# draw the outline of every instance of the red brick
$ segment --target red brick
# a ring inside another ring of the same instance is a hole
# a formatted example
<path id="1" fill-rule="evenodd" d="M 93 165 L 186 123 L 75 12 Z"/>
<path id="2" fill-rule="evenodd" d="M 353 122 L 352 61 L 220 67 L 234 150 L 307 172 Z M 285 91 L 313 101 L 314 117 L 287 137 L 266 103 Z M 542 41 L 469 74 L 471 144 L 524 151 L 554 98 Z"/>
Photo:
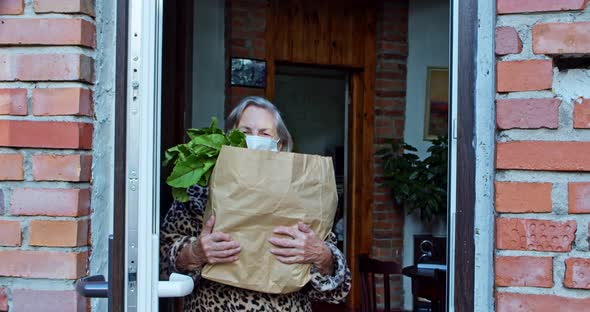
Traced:
<path id="1" fill-rule="evenodd" d="M 34 89 L 32 97 L 33 110 L 33 114 L 39 116 L 75 115 L 93 116 L 93 106 L 92 91 L 87 89 L 79 88 L 60 88 L 58 89 Z"/>
<path id="2" fill-rule="evenodd" d="M 264 90 L 262 89 L 256 89 L 244 87 L 231 87 L 231 92 L 232 96 L 244 97 L 247 96 L 255 95 L 260 96 L 264 96 Z"/>
<path id="3" fill-rule="evenodd" d="M 386 72 L 406 73 L 407 68 L 406 64 L 401 64 L 397 62 L 392 61 L 388 61 L 380 59 L 378 61 L 377 67 L 377 71 Z"/>
<path id="4" fill-rule="evenodd" d="M 66 311 L 87 312 L 87 300 L 79 295 L 75 290 L 54 290 L 20 289 L 12 289 L 13 304 L 14 312 L 25 311 Z M 30 299 L 34 297 L 34 301 Z"/>
<path id="5" fill-rule="evenodd" d="M 496 218 L 496 246 L 498 249 L 521 250 L 566 252 L 571 250 L 572 244 L 575 238 L 576 226 L 576 221 L 558 222 L 547 220 Z"/>
<path id="6" fill-rule="evenodd" d="M 576 22 L 574 23 L 558 23 L 536 24 L 533 28 L 533 50 L 535 54 L 586 54 L 590 53 L 590 22 Z"/>
<path id="7" fill-rule="evenodd" d="M 88 245 L 88 220 L 31 220 L 29 227 L 29 244 L 32 246 L 68 247 L 76 247 Z"/>
<path id="8" fill-rule="evenodd" d="M 90 190 L 86 189 L 15 189 L 13 192 L 10 207 L 10 213 L 13 215 L 19 215 L 34 216 L 38 215 L 51 216 L 63 216 L 72 217 L 88 215 L 90 208 Z"/>
<path id="9" fill-rule="evenodd" d="M 553 287 L 553 257 L 538 257 L 518 256 L 514 257 L 508 256 L 498 256 L 495 262 L 495 284 L 502 287 L 511 286 L 541 287 L 548 288 Z"/>
<path id="10" fill-rule="evenodd" d="M 523 91 L 532 91 L 552 89 L 553 71 L 552 60 L 528 60 L 526 61 L 499 61 L 497 64 L 497 91 L 500 92 Z"/>
<path id="11" fill-rule="evenodd" d="M 405 86 L 405 81 L 387 80 L 381 79 L 377 79 L 375 83 L 375 89 L 384 90 L 405 90 L 406 84 Z"/>
<path id="12" fill-rule="evenodd" d="M 89 149 L 92 147 L 93 124 L 88 123 L 35 121 L 11 120 L 0 120 L 0 146 L 17 147 L 50 148 Z"/>
<path id="13" fill-rule="evenodd" d="M 395 52 L 403 55 L 407 55 L 408 53 L 408 46 L 406 43 L 392 42 L 380 40 L 377 44 L 378 44 L 377 48 L 379 53 L 380 52 Z"/>
<path id="14" fill-rule="evenodd" d="M 5 15 L 18 15 L 23 13 L 24 11 L 24 0 L 4 0 L 0 1 L 0 14 Z"/>
<path id="15" fill-rule="evenodd" d="M 28 107 L 27 91 L 26 89 L 0 89 L 0 115 L 27 115 L 27 105 Z"/>
<path id="16" fill-rule="evenodd" d="M 377 248 L 390 248 L 392 247 L 391 240 L 385 239 L 375 239 L 377 240 L 373 240 L 372 246 L 376 247 Z"/>
<path id="17" fill-rule="evenodd" d="M 84 252 L 75 253 L 71 252 L 58 252 L 23 250 L 0 250 L 0 257 L 2 261 L 0 268 L 0 276 L 35 278 L 64 279 L 76 279 L 86 275 L 88 253 Z"/>
<path id="18" fill-rule="evenodd" d="M 0 311 L 4 312 L 8 312 L 9 307 L 8 306 L 8 299 L 7 290 L 4 288 L 0 287 Z"/>
<path id="19" fill-rule="evenodd" d="M 84 182 L 90 181 L 91 177 L 92 156 L 86 155 L 72 154 L 74 155 L 33 155 L 33 178 L 37 181 L 61 181 Z"/>
<path id="20" fill-rule="evenodd" d="M 231 50 L 231 56 L 234 57 L 249 57 L 250 53 L 250 50 L 246 48 L 238 47 L 233 47 L 232 45 Z"/>
<path id="21" fill-rule="evenodd" d="M 496 168 L 501 169 L 538 170 L 561 171 L 590 171 L 590 154 L 590 142 L 561 142 L 539 141 L 523 141 L 521 142 L 514 142 L 498 143 L 496 147 Z"/>
<path id="22" fill-rule="evenodd" d="M 574 128 L 581 129 L 590 129 L 590 99 L 585 99 L 587 100 L 583 100 L 581 104 L 579 104 L 574 101 Z"/>
<path id="23" fill-rule="evenodd" d="M 247 25 L 246 29 L 231 29 L 231 37 L 232 39 L 239 38 L 243 39 L 264 38 L 265 34 L 264 30 L 260 30 L 248 29 L 250 25 Z"/>
<path id="24" fill-rule="evenodd" d="M 376 76 L 376 78 L 391 79 L 406 79 L 406 74 L 403 72 L 395 72 L 381 71 L 377 71 Z"/>
<path id="25" fill-rule="evenodd" d="M 496 46 L 495 51 L 497 55 L 517 54 L 522 52 L 522 42 L 515 28 L 511 27 L 497 27 L 495 33 L 495 40 Z"/>
<path id="26" fill-rule="evenodd" d="M 24 179 L 23 158 L 22 154 L 0 154 L 0 181 L 5 180 L 19 181 Z"/>
<path id="27" fill-rule="evenodd" d="M 590 214 L 590 182 L 581 182 L 577 183 L 568 183 L 569 202 L 568 200 L 569 208 L 569 213 L 574 214 Z"/>
<path id="28" fill-rule="evenodd" d="M 376 109 L 380 108 L 393 109 L 397 109 L 401 111 L 403 111 L 403 110 L 405 106 L 404 100 L 400 99 L 377 98 L 376 98 L 374 104 L 374 105 Z"/>
<path id="29" fill-rule="evenodd" d="M 554 295 L 546 295 L 526 294 L 501 292 L 496 294 L 496 312 L 534 312 L 573 311 L 587 311 L 588 306 L 590 306 L 590 298 L 584 298 L 582 299 L 558 296 Z"/>
<path id="30" fill-rule="evenodd" d="M 378 127 L 389 127 L 393 126 L 393 120 L 381 118 L 375 118 L 375 126 Z"/>
<path id="31" fill-rule="evenodd" d="M 386 33 L 394 33 L 407 34 L 408 32 L 408 27 L 407 18 L 402 19 L 401 17 L 397 20 L 395 20 L 391 18 L 388 18 L 382 21 L 378 27 L 378 31 L 380 36 L 382 36 Z"/>
<path id="32" fill-rule="evenodd" d="M 0 44 L 5 45 L 77 45 L 95 48 L 96 26 L 88 21 L 79 18 L 71 19 L 60 19 L 56 18 L 46 19 L 29 18 L 17 19 L 0 19 L 2 26 L 0 29 Z"/>
<path id="33" fill-rule="evenodd" d="M 392 200 L 392 198 L 390 194 L 376 194 L 373 196 L 373 200 L 376 202 L 388 202 Z"/>
<path id="34" fill-rule="evenodd" d="M 395 231 L 392 229 L 389 230 L 374 230 L 373 233 L 373 238 L 376 239 L 390 239 L 394 237 L 395 237 Z"/>
<path id="35" fill-rule="evenodd" d="M 246 48 L 246 39 L 238 38 L 233 38 L 230 43 L 232 47 L 241 47 Z"/>
<path id="36" fill-rule="evenodd" d="M 0 55 L 0 81 L 81 81 L 93 83 L 93 59 L 87 56 L 78 54 L 37 54 L 33 55 L 11 54 L 9 55 Z"/>
<path id="37" fill-rule="evenodd" d="M 391 127 L 380 127 L 375 129 L 375 135 L 376 137 L 391 138 L 394 134 L 394 129 Z"/>
<path id="38" fill-rule="evenodd" d="M 537 0 L 533 1 L 525 0 L 497 0 L 497 8 L 498 14 L 523 13 L 538 12 L 559 11 L 582 10 L 586 7 L 588 0 Z"/>
<path id="39" fill-rule="evenodd" d="M 244 19 L 238 18 L 234 16 L 232 16 L 231 25 L 231 29 L 243 29 L 245 26 Z"/>
<path id="40" fill-rule="evenodd" d="M 495 182 L 495 207 L 497 212 L 506 213 L 533 213 L 552 212 L 552 183 L 532 183 L 510 182 Z"/>
<path id="41" fill-rule="evenodd" d="M 498 129 L 514 129 L 512 128 L 528 129 L 545 128 L 554 129 L 558 128 L 559 122 L 559 107 L 562 102 L 558 99 L 499 99 L 496 103 L 496 118 Z"/>
<path id="42" fill-rule="evenodd" d="M 92 0 L 62 0 L 58 1 L 52 0 L 35 0 L 34 8 L 36 13 L 77 13 L 86 14 L 91 16 L 95 16 L 94 1 Z"/>
<path id="43" fill-rule="evenodd" d="M 21 233 L 20 222 L 18 221 L 0 220 L 0 246 L 21 246 Z"/>
<path id="44" fill-rule="evenodd" d="M 394 222 L 390 220 L 385 221 L 383 220 L 374 220 L 372 224 L 373 229 L 378 230 L 384 229 L 382 230 L 392 229 L 393 227 Z"/>
<path id="45" fill-rule="evenodd" d="M 406 92 L 404 91 L 393 91 L 387 90 L 389 91 L 380 90 L 376 90 L 375 93 L 376 96 L 381 97 L 391 97 L 402 98 L 406 96 Z"/>
<path id="46" fill-rule="evenodd" d="M 590 289 L 590 259 L 580 258 L 570 258 L 565 260 L 566 269 L 564 282 L 564 286 L 569 288 L 584 289 Z"/>

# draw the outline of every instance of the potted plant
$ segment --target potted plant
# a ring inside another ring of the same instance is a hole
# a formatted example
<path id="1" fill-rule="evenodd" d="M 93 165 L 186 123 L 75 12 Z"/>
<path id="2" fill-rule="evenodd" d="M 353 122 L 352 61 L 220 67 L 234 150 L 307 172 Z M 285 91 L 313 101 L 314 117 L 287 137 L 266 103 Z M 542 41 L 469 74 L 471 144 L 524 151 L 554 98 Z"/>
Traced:
<path id="1" fill-rule="evenodd" d="M 408 214 L 416 213 L 426 226 L 431 227 L 437 217 L 446 216 L 447 208 L 447 189 L 448 145 L 446 136 L 441 136 L 432 141 L 432 145 L 426 151 L 430 154 L 422 160 L 416 153 L 416 148 L 404 142 L 397 140 L 388 140 L 388 146 L 378 151 L 376 155 L 383 159 L 383 174 L 384 178 L 383 185 L 391 190 L 394 199 L 399 207 L 405 208 Z"/>

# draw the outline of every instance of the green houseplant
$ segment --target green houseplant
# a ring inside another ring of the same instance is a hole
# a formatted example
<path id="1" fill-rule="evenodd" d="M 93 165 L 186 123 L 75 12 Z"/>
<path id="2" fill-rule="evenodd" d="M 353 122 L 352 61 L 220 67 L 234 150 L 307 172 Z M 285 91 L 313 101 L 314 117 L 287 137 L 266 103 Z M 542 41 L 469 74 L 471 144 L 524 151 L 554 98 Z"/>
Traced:
<path id="1" fill-rule="evenodd" d="M 429 154 L 425 159 L 419 159 L 416 148 L 404 142 L 397 140 L 388 140 L 388 146 L 377 152 L 377 156 L 383 158 L 383 185 L 391 190 L 394 199 L 399 207 L 405 207 L 408 214 L 417 213 L 422 222 L 430 226 L 437 216 L 445 216 L 447 211 L 447 173 L 448 145 L 446 136 L 442 136 L 432 141 L 432 145 L 427 150 Z"/>

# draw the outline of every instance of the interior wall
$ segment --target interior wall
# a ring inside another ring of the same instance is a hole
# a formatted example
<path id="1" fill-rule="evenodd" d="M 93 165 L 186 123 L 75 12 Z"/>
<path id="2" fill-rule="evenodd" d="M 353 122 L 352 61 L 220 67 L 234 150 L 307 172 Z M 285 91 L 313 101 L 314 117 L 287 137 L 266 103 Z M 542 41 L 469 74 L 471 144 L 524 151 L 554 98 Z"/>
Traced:
<path id="1" fill-rule="evenodd" d="M 449 2 L 437 0 L 411 0 L 409 4 L 409 32 L 408 36 L 409 50 L 407 65 L 407 83 L 404 140 L 409 144 L 417 148 L 421 157 L 425 157 L 427 149 L 430 145 L 429 141 L 424 140 L 424 131 L 426 96 L 427 70 L 428 66 L 437 67 L 449 67 Z M 414 261 L 413 246 L 413 235 L 423 233 L 429 233 L 431 229 L 426 229 L 417 217 L 406 215 L 404 221 L 404 247 L 403 262 L 404 266 L 412 265 Z M 409 310 L 412 306 L 411 281 L 408 277 L 404 277 L 404 308 Z M 432 228 L 433 235 L 446 236 L 446 228 L 443 224 Z"/>
<path id="2" fill-rule="evenodd" d="M 193 59 L 193 87 L 192 126 L 197 128 L 209 126 L 213 116 L 217 117 L 220 128 L 224 127 L 225 77 L 225 4 L 223 0 L 195 0 L 194 5 L 194 20 Z"/>

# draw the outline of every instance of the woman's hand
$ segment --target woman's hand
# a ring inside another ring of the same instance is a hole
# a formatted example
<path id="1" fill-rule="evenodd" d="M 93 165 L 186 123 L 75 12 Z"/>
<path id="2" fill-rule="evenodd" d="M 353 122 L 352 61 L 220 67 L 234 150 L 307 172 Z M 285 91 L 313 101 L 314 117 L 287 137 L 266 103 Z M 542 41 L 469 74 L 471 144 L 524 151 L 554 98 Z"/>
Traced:
<path id="1" fill-rule="evenodd" d="M 301 222 L 296 225 L 289 227 L 280 226 L 275 229 L 273 233 L 289 236 L 289 238 L 281 238 L 273 237 L 268 241 L 276 247 L 271 249 L 271 253 L 281 262 L 287 264 L 301 263 L 302 264 L 311 264 L 315 265 L 321 275 L 328 275 L 333 273 L 333 264 L 332 253 L 330 249 L 308 226 Z"/>
<path id="2" fill-rule="evenodd" d="M 197 262 L 197 265 L 201 266 L 208 263 L 213 264 L 234 262 L 238 260 L 238 255 L 241 249 L 241 248 L 238 242 L 233 240 L 229 235 L 221 232 L 212 232 L 216 218 L 212 215 L 206 223 L 198 239 L 191 247 L 191 251 Z"/>

